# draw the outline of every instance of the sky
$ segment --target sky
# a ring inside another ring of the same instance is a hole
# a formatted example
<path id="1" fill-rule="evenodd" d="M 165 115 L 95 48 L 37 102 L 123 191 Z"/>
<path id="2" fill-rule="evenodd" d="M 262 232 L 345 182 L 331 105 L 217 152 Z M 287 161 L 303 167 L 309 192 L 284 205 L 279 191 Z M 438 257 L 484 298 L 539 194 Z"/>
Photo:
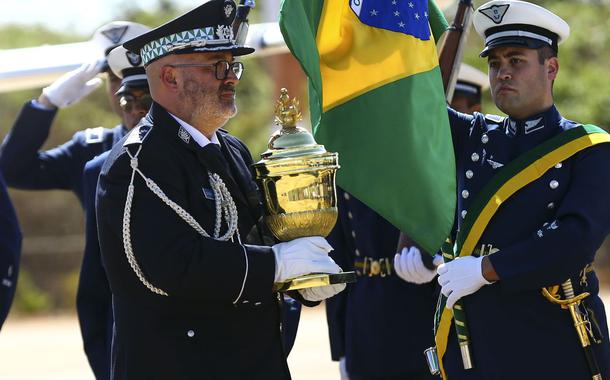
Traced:
<path id="1" fill-rule="evenodd" d="M 31 24 L 43 24 L 57 30 L 66 31 L 72 31 L 82 34 L 89 34 L 105 23 L 113 20 L 117 16 L 116 8 L 127 2 L 142 7 L 152 6 L 156 4 L 157 0 L 1 0 L 0 26 L 8 23 Z M 173 0 L 174 3 L 185 9 L 191 9 L 202 3 L 202 0 Z"/>

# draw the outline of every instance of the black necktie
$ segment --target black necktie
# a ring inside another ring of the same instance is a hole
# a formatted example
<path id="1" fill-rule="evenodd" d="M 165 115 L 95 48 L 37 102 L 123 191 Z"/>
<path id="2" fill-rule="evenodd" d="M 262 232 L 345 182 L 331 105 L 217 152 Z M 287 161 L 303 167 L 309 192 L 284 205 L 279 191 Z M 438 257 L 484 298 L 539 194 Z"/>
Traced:
<path id="1" fill-rule="evenodd" d="M 237 200 L 236 198 L 243 199 L 243 195 L 231 171 L 228 161 L 223 154 L 219 145 L 214 143 L 210 143 L 199 149 L 198 152 L 204 164 L 210 171 L 219 175 L 225 183 L 233 197 Z"/>

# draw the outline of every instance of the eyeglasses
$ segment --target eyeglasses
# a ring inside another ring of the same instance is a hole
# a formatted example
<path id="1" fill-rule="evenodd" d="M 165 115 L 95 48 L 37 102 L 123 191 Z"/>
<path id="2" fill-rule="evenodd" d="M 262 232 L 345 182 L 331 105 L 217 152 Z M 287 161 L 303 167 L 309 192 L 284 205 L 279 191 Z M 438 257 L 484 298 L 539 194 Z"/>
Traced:
<path id="1" fill-rule="evenodd" d="M 132 112 L 135 107 L 148 111 L 152 104 L 152 98 L 149 94 L 145 94 L 138 97 L 134 96 L 135 95 L 128 93 L 120 95 L 119 104 L 124 111 L 128 112 Z"/>
<path id="2" fill-rule="evenodd" d="M 212 64 L 171 64 L 167 66 L 174 67 L 206 67 L 215 69 L 215 73 L 216 79 L 221 80 L 225 80 L 227 77 L 230 70 L 234 73 L 238 80 L 240 79 L 242 75 L 244 70 L 244 66 L 242 62 L 238 61 L 230 63 L 226 61 L 222 60 Z"/>

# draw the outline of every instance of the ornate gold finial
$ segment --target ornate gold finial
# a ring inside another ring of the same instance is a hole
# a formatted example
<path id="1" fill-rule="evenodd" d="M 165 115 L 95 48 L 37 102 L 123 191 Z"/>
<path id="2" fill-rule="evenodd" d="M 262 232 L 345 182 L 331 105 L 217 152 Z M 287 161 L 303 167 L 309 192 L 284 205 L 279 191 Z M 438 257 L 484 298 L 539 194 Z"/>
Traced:
<path id="1" fill-rule="evenodd" d="M 279 100 L 276 101 L 275 112 L 275 123 L 284 127 L 291 128 L 296 127 L 296 123 L 302 119 L 302 115 L 299 108 L 299 104 L 298 100 L 294 97 L 291 101 L 288 94 L 288 90 L 286 88 L 282 88 Z"/>

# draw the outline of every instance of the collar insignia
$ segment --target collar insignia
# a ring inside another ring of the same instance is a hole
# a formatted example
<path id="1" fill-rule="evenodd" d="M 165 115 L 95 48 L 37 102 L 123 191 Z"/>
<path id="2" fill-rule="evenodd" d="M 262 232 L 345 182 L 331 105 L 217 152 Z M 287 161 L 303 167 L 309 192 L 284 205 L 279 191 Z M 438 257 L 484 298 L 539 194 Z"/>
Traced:
<path id="1" fill-rule="evenodd" d="M 181 126 L 178 132 L 178 135 L 182 141 L 184 141 L 187 145 L 190 141 L 191 135 L 183 128 Z"/>
<path id="2" fill-rule="evenodd" d="M 543 128 L 544 128 L 544 123 L 541 123 L 541 122 L 543 118 L 542 117 L 537 119 L 528 121 L 525 122 L 524 133 L 527 134 L 534 132 Z"/>
<path id="3" fill-rule="evenodd" d="M 497 169 L 504 166 L 504 164 L 498 162 L 490 159 L 485 160 L 490 164 L 493 169 Z"/>

